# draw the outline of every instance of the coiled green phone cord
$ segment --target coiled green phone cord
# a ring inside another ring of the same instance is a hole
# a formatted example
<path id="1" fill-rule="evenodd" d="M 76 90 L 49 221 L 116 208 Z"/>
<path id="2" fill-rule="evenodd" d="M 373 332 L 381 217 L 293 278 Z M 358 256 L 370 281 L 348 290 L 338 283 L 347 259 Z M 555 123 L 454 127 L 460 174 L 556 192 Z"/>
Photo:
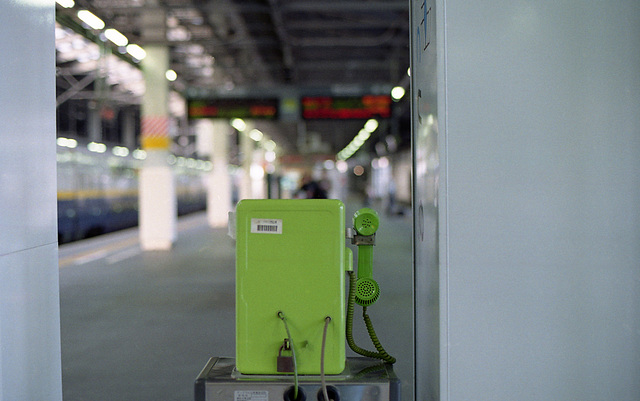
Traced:
<path id="1" fill-rule="evenodd" d="M 355 273 L 352 271 L 348 271 L 350 282 L 347 306 L 346 329 L 346 338 L 350 347 L 354 352 L 367 357 L 379 359 L 392 364 L 397 360 L 385 351 L 377 337 L 370 319 L 366 312 L 366 307 L 363 307 L 363 316 L 367 330 L 371 339 L 371 340 L 378 352 L 375 352 L 363 349 L 357 346 L 353 338 L 353 318 L 355 303 L 355 292 L 356 282 Z"/>

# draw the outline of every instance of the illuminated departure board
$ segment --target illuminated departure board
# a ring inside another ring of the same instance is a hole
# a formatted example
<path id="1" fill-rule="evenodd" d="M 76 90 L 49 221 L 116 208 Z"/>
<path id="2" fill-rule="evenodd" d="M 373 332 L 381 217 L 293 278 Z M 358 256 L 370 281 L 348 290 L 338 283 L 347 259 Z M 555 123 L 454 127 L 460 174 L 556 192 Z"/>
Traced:
<path id="1" fill-rule="evenodd" d="M 224 118 L 229 119 L 233 118 L 262 119 L 278 119 L 278 109 L 279 99 L 270 98 L 268 99 L 220 99 L 190 100 L 188 103 L 188 118 Z"/>
<path id="2" fill-rule="evenodd" d="M 381 118 L 389 118 L 391 115 L 391 105 L 392 101 L 390 95 L 366 95 L 362 96 L 338 97 L 328 96 L 306 97 L 301 98 L 301 107 L 303 119 L 358 119 Z"/>

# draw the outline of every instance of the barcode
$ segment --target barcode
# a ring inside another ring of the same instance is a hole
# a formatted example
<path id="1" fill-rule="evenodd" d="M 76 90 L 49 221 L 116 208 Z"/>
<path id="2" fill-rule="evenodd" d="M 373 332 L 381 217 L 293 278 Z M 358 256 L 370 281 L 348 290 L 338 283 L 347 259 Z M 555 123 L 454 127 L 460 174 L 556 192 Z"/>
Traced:
<path id="1" fill-rule="evenodd" d="M 283 227 L 283 223 L 281 219 L 251 219 L 251 233 L 264 234 L 282 234 Z"/>
<path id="2" fill-rule="evenodd" d="M 257 231 L 260 232 L 277 232 L 278 230 L 278 226 L 276 225 L 257 225 Z"/>

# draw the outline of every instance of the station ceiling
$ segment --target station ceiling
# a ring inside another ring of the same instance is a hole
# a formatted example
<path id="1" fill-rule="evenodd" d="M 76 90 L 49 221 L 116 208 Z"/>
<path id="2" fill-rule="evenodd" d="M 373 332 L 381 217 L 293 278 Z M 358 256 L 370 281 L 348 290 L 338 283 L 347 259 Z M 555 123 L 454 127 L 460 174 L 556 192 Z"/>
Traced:
<path id="1" fill-rule="evenodd" d="M 179 79 L 173 83 L 175 89 L 187 97 L 253 97 L 257 96 L 277 97 L 285 93 L 295 96 L 352 96 L 388 94 L 392 87 L 403 84 L 408 91 L 409 43 L 409 2 L 405 0 L 76 0 L 74 9 L 57 7 L 58 15 L 70 21 L 77 20 L 75 13 L 84 7 L 129 38 L 129 42 L 141 45 L 164 44 L 170 48 L 170 67 L 177 72 Z M 321 147 L 316 151 L 337 152 L 348 143 L 363 125 L 363 120 L 311 120 L 277 122 L 255 121 L 266 130 L 278 131 L 272 135 L 281 140 L 290 153 L 304 152 L 302 141 L 320 137 Z M 379 131 L 399 135 L 397 123 L 382 121 Z M 396 112 L 408 114 L 407 110 Z"/>

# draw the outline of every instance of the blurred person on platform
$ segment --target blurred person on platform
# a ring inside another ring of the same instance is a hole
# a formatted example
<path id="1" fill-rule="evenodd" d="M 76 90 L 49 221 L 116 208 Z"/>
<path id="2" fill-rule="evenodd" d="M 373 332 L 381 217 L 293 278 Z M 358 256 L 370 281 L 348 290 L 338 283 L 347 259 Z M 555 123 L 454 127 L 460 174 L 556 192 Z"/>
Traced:
<path id="1" fill-rule="evenodd" d="M 327 199 L 327 191 L 324 187 L 321 182 L 317 181 L 312 178 L 311 174 L 305 173 L 302 178 L 300 188 L 296 194 L 296 198 L 309 199 Z"/>

